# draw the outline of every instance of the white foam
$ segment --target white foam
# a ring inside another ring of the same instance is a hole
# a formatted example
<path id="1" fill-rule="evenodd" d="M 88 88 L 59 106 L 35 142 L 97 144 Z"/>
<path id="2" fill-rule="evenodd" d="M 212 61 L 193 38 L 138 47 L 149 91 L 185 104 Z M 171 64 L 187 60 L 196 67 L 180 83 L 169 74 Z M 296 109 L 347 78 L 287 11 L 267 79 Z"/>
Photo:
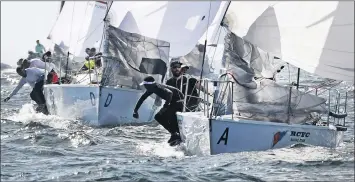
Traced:
<path id="1" fill-rule="evenodd" d="M 207 119 L 203 114 L 204 113 L 195 112 L 193 113 L 180 113 L 177 115 L 181 115 L 185 116 L 183 121 L 179 123 L 180 131 L 183 141 L 184 141 L 183 146 L 184 149 L 188 155 L 205 156 L 210 154 L 209 132 L 208 127 L 209 129 L 208 123 L 209 123 Z"/>
<path id="2" fill-rule="evenodd" d="M 54 128 L 65 129 L 69 127 L 70 121 L 64 119 L 54 115 L 45 115 L 41 113 L 37 113 L 34 109 L 32 104 L 24 104 L 21 108 L 18 113 L 16 113 L 13 115 L 5 119 L 8 119 L 17 122 L 21 122 L 26 124 L 32 121 L 41 123 L 49 126 Z"/>
<path id="3" fill-rule="evenodd" d="M 266 151 L 250 152 L 246 152 L 238 153 L 242 156 L 246 156 L 250 159 L 261 162 L 266 162 L 276 160 L 274 161 L 279 161 L 279 160 L 288 162 L 293 163 L 302 163 L 306 161 L 325 161 L 330 160 L 328 159 L 334 160 L 338 159 L 341 160 L 341 155 L 338 155 L 340 154 L 334 152 L 334 150 L 322 147 L 306 146 L 302 146 L 304 147 L 291 148 L 287 148 L 275 149 Z"/>
<path id="4" fill-rule="evenodd" d="M 163 158 L 170 157 L 182 158 L 186 155 L 184 153 L 179 146 L 173 147 L 170 146 L 166 141 L 162 142 L 158 142 L 150 141 L 152 142 L 147 142 L 141 143 L 137 145 L 137 148 L 141 154 L 151 156 L 151 155 L 161 157 L 165 157 Z"/>

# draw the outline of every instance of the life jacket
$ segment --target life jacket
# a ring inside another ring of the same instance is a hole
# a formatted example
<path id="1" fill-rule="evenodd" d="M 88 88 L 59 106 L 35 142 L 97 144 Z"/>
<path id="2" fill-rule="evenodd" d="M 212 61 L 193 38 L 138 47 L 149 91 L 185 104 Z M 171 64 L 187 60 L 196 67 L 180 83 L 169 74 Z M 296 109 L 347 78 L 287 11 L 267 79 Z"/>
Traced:
<path id="1" fill-rule="evenodd" d="M 84 64 L 86 68 L 87 67 L 89 69 L 94 69 L 95 65 L 95 60 L 91 60 L 93 59 L 87 61 L 86 60 Z"/>
<path id="2" fill-rule="evenodd" d="M 52 83 L 54 84 L 59 82 L 59 78 L 57 74 L 58 73 L 53 72 L 51 73 L 52 75 Z"/>

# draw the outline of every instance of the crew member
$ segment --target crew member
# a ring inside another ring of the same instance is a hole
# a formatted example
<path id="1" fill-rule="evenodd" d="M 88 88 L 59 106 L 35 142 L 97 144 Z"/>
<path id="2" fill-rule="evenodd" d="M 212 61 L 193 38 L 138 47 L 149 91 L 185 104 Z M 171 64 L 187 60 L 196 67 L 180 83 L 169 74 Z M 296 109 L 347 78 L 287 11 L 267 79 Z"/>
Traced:
<path id="1" fill-rule="evenodd" d="M 45 62 L 38 58 L 34 58 L 36 59 L 26 60 L 26 59 L 23 61 L 22 68 L 26 69 L 27 68 L 35 67 L 40 69 L 44 69 L 47 70 L 47 82 L 48 84 L 51 83 L 55 84 L 58 83 L 59 79 L 57 74 L 55 70 L 55 65 L 52 63 L 48 63 L 50 62 L 45 63 Z M 48 52 L 44 54 L 43 58 L 44 60 L 48 60 Z"/>
<path id="2" fill-rule="evenodd" d="M 181 71 L 181 75 L 183 75 L 188 74 L 186 73 L 189 68 L 189 66 L 182 64 L 180 69 Z"/>
<path id="3" fill-rule="evenodd" d="M 186 65 L 183 65 L 180 61 L 175 61 L 170 63 L 170 70 L 173 76 L 173 77 L 167 80 L 166 85 L 168 85 L 176 88 L 180 90 L 181 88 L 181 80 L 183 80 L 182 90 L 180 91 L 185 94 L 186 85 L 188 79 L 188 85 L 186 100 L 186 112 L 192 112 L 197 111 L 199 104 L 201 100 L 198 93 L 197 89 L 199 89 L 204 92 L 209 93 L 203 88 L 205 87 L 202 87 L 197 79 L 190 76 L 189 75 L 189 79 L 185 76 L 182 74 L 186 74 L 186 70 L 190 68 Z"/>
<path id="4" fill-rule="evenodd" d="M 85 51 L 85 52 L 87 55 L 86 59 L 88 60 L 89 57 L 91 57 L 91 52 L 90 48 L 86 48 Z"/>
<path id="5" fill-rule="evenodd" d="M 52 55 L 50 51 L 48 51 L 42 55 L 42 61 L 46 62 L 50 62 L 51 58 Z"/>
<path id="6" fill-rule="evenodd" d="M 43 53 L 46 52 L 45 48 L 39 41 L 39 40 L 36 41 L 36 45 L 35 49 L 36 53 L 38 53 L 41 57 Z"/>
<path id="7" fill-rule="evenodd" d="M 31 93 L 30 94 L 31 99 L 36 102 L 38 106 L 35 111 L 41 112 L 48 115 L 48 111 L 46 106 L 45 99 L 43 92 L 44 78 L 44 71 L 41 69 L 35 67 L 24 69 L 20 67 L 19 66 L 16 70 L 16 72 L 22 77 L 16 88 L 14 89 L 8 97 L 4 99 L 4 102 L 7 102 L 12 96 L 16 95 L 19 90 L 23 87 L 23 85 L 27 83 L 33 88 Z"/>
<path id="8" fill-rule="evenodd" d="M 39 58 L 40 57 L 38 53 L 34 53 L 33 51 L 28 51 L 28 55 L 27 59 L 30 60 L 30 59 Z"/>
<path id="9" fill-rule="evenodd" d="M 17 66 L 21 67 L 24 59 L 22 59 L 22 58 L 17 61 Z"/>
<path id="10" fill-rule="evenodd" d="M 164 104 L 162 109 L 155 115 L 155 120 L 163 126 L 171 135 L 170 140 L 169 138 L 168 143 L 172 146 L 179 144 L 181 141 L 178 125 L 176 113 L 178 111 L 182 112 L 182 100 L 184 97 L 183 93 L 177 89 L 173 87 L 156 83 L 154 78 L 151 75 L 143 79 L 145 80 L 139 85 L 144 85 L 146 92 L 142 95 L 138 101 L 134 110 L 133 117 L 135 118 L 139 118 L 138 111 L 141 105 L 147 97 L 154 93 L 155 94 L 164 100 L 165 100 L 165 104 Z"/>
<path id="11" fill-rule="evenodd" d="M 83 67 L 80 69 L 84 71 L 89 70 L 93 70 L 95 67 L 95 60 L 91 59 L 87 60 L 84 62 L 84 63 Z"/>

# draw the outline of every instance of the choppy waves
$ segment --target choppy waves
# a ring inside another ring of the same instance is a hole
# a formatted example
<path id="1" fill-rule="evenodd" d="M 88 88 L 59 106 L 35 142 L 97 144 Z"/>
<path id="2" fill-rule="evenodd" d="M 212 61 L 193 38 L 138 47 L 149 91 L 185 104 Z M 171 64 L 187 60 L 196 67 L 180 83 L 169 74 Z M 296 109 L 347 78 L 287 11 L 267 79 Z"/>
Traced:
<path id="1" fill-rule="evenodd" d="M 167 144 L 168 134 L 163 128 L 156 123 L 140 126 L 125 126 L 109 128 L 96 128 L 83 125 L 81 121 L 64 119 L 57 116 L 46 116 L 42 114 L 35 113 L 31 104 L 29 96 L 30 88 L 22 88 L 19 94 L 6 103 L 1 102 L 1 181 L 33 181 L 37 180 L 80 181 L 90 180 L 105 181 L 230 181 L 270 181 L 291 180 L 312 181 L 316 180 L 323 181 L 349 181 L 354 179 L 354 121 L 353 104 L 349 105 L 348 109 L 350 113 L 347 121 L 349 128 L 345 135 L 344 145 L 334 150 L 318 147 L 296 146 L 288 148 L 259 152 L 247 152 L 232 154 L 211 155 L 197 151 L 187 152 L 184 146 L 176 147 L 171 147 Z M 5 97 L 17 84 L 19 77 L 10 69 L 1 72 L 1 98 Z M 340 85 L 341 89 L 345 90 L 349 85 Z M 307 77 L 303 79 L 311 81 L 314 77 Z M 354 103 L 352 98 L 349 103 Z"/>

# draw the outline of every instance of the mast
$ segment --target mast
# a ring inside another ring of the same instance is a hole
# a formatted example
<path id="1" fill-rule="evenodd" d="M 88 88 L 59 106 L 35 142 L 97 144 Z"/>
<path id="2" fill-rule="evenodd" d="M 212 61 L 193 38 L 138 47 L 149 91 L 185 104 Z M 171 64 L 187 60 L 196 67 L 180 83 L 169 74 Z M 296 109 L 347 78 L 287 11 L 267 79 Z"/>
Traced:
<path id="1" fill-rule="evenodd" d="M 207 43 L 207 39 L 206 37 L 204 47 L 203 58 L 201 67 L 200 80 L 202 80 L 203 70 L 204 66 L 205 58 Z M 222 18 L 221 23 L 220 21 L 220 26 L 223 26 L 223 22 L 227 12 L 231 3 L 231 1 L 229 1 L 226 9 Z M 207 28 L 208 30 L 208 27 Z"/>
<path id="2" fill-rule="evenodd" d="M 300 68 L 298 68 L 297 76 L 297 80 L 296 87 L 298 91 L 299 88 L 299 84 L 300 72 Z"/>
<path id="3" fill-rule="evenodd" d="M 105 46 L 103 48 L 102 54 L 103 53 L 101 57 L 102 63 L 102 69 L 103 67 L 101 79 L 99 82 L 99 94 L 101 95 L 102 84 L 102 80 L 104 76 L 105 72 L 105 61 L 107 58 L 105 56 L 105 49 L 106 49 L 105 45 L 107 41 L 106 38 L 107 38 L 106 34 L 106 30 L 108 26 L 109 22 L 108 23 L 107 17 L 112 6 L 114 1 L 109 1 L 104 3 L 106 3 L 106 13 L 104 19 L 103 18 L 104 26 L 102 36 L 100 44 L 99 51 L 101 51 L 101 46 Z"/>
<path id="4" fill-rule="evenodd" d="M 67 59 L 66 62 L 67 60 L 66 64 L 65 75 L 65 79 L 67 79 L 68 66 L 70 53 L 68 49 L 67 55 Z"/>
<path id="5" fill-rule="evenodd" d="M 228 10 L 231 3 L 231 1 L 229 1 L 228 5 L 222 19 L 220 23 L 220 26 L 223 26 L 224 19 Z"/>
<path id="6" fill-rule="evenodd" d="M 201 68 L 202 66 L 200 76 L 200 80 L 202 80 L 203 71 L 205 59 L 206 49 L 207 43 L 207 39 L 205 39 L 204 48 L 203 57 L 202 64 Z"/>
<path id="7" fill-rule="evenodd" d="M 59 12 L 60 14 L 62 10 L 65 3 L 65 1 L 61 1 L 61 3 Z"/>

